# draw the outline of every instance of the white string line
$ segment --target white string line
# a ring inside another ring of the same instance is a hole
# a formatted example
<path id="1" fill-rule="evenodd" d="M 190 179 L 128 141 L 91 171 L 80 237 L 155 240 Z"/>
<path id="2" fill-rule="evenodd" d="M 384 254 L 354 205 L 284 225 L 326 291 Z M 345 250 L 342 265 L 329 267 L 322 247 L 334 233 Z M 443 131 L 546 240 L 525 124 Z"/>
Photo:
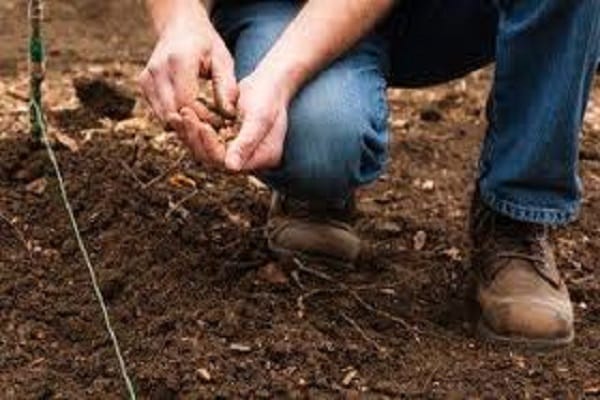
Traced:
<path id="1" fill-rule="evenodd" d="M 68 198 L 63 178 L 54 152 L 48 140 L 45 123 L 43 119 L 39 105 L 32 101 L 31 103 L 35 110 L 35 116 L 37 121 L 41 128 L 42 140 L 46 148 L 57 177 L 62 198 L 80 249 L 89 272 L 91 279 L 94 291 L 101 308 L 105 325 L 111 339 L 120 368 L 121 373 L 126 385 L 131 400 L 136 400 L 136 395 L 123 358 L 117 338 L 112 326 L 105 301 L 98 284 L 96 274 L 92 266 L 88 252 L 82 239 L 78 225 Z"/>

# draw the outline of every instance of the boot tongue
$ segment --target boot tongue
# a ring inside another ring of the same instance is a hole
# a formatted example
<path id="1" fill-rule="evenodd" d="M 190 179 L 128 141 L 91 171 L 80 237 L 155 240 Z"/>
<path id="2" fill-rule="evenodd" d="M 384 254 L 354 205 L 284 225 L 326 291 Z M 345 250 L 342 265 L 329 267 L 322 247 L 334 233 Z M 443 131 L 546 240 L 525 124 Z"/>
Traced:
<path id="1" fill-rule="evenodd" d="M 499 254 L 502 258 L 511 259 L 520 259 L 527 262 L 539 275 L 556 288 L 560 287 L 561 283 L 561 278 L 557 268 L 553 253 L 548 242 L 548 228 L 543 225 L 516 221 L 499 215 L 496 224 L 497 234 L 503 250 Z"/>

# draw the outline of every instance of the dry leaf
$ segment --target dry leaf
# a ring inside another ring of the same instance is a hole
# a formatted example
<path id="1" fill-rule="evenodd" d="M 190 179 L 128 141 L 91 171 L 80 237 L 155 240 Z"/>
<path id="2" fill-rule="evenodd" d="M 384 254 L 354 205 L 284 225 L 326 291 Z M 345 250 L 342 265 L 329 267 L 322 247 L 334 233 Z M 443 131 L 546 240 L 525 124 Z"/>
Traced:
<path id="1" fill-rule="evenodd" d="M 26 185 L 26 191 L 33 194 L 40 195 L 44 193 L 47 187 L 47 180 L 44 178 L 40 178 L 38 179 L 33 181 Z"/>
<path id="2" fill-rule="evenodd" d="M 462 259 L 459 248 L 453 247 L 443 251 L 443 254 L 447 256 L 452 260 L 457 262 L 462 261 Z"/>
<path id="3" fill-rule="evenodd" d="M 59 143 L 70 150 L 71 152 L 76 153 L 79 151 L 79 146 L 76 140 L 69 136 L 58 131 L 54 132 L 55 133 L 53 134 L 56 139 L 58 143 Z"/>
<path id="4" fill-rule="evenodd" d="M 131 118 L 120 121 L 116 124 L 114 129 L 116 133 L 133 133 L 145 131 L 149 130 L 150 126 L 149 121 L 144 118 Z"/>
<path id="5" fill-rule="evenodd" d="M 174 186 L 178 188 L 189 187 L 196 188 L 197 184 L 194 180 L 180 173 L 178 173 L 170 177 L 169 182 L 172 186 Z"/>

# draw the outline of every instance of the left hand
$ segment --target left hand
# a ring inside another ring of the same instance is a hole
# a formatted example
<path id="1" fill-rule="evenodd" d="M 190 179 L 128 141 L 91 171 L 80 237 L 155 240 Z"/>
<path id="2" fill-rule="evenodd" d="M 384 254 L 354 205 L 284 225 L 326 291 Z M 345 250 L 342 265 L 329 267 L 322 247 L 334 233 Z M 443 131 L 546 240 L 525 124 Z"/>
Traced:
<path id="1" fill-rule="evenodd" d="M 219 127 L 202 106 L 196 103 L 181 110 L 186 130 L 191 133 L 187 144 L 197 160 L 214 165 L 219 165 L 233 172 L 242 172 L 269 169 L 277 167 L 281 162 L 288 121 L 289 92 L 283 86 L 265 78 L 260 78 L 256 72 L 240 82 L 239 87 L 239 96 L 237 104 L 237 112 L 240 129 L 238 136 L 225 147 L 217 132 Z"/>
<path id="2" fill-rule="evenodd" d="M 288 109 L 289 99 L 286 95 L 287 91 L 273 81 L 253 74 L 241 81 L 239 85 L 239 97 L 237 105 L 241 126 L 239 134 L 227 147 L 225 159 L 225 167 L 233 172 L 261 170 L 278 167 L 281 163 L 284 145 L 288 124 Z"/>

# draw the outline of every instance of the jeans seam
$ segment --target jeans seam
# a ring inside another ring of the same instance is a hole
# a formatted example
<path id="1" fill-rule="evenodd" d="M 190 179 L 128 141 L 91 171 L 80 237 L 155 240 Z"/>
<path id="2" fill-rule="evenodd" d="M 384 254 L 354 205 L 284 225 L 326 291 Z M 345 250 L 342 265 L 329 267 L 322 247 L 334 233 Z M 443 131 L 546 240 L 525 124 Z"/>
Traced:
<path id="1" fill-rule="evenodd" d="M 493 193 L 485 190 L 480 186 L 480 195 L 483 202 L 497 212 L 519 221 L 552 225 L 564 225 L 576 219 L 579 214 L 580 206 L 570 206 L 565 210 L 520 204 L 512 200 L 502 199 Z"/>

